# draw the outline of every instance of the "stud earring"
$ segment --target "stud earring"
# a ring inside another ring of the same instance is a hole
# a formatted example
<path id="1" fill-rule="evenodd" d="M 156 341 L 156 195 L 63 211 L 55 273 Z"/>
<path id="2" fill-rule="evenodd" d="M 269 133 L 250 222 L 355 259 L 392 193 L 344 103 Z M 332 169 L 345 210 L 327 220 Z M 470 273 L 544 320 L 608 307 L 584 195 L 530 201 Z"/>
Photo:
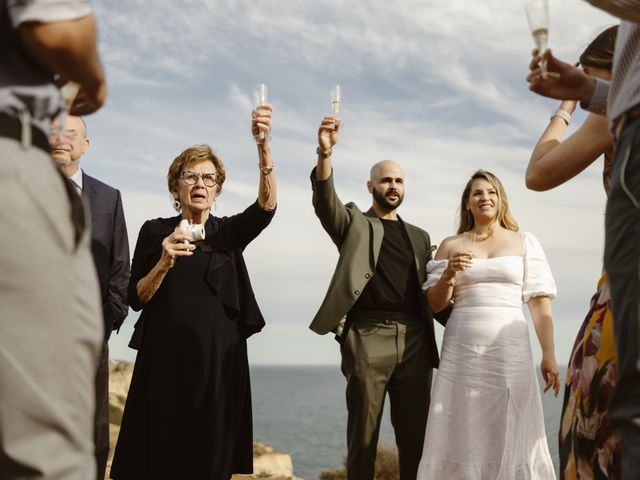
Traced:
<path id="1" fill-rule="evenodd" d="M 172 206 L 176 211 L 177 213 L 181 213 L 182 210 L 180 201 L 176 198 L 172 196 L 171 195 Z"/>

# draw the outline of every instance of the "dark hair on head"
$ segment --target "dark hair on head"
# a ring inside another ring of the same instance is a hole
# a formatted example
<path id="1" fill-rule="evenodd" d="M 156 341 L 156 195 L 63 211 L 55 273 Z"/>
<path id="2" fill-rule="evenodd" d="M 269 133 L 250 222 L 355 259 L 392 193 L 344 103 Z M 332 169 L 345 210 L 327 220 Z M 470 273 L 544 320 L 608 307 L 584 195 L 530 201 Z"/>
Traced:
<path id="1" fill-rule="evenodd" d="M 473 229 L 475 225 L 474 217 L 468 208 L 468 204 L 472 191 L 473 183 L 477 180 L 485 180 L 495 189 L 498 199 L 497 211 L 495 221 L 504 228 L 514 231 L 518 231 L 518 225 L 509 210 L 509 204 L 504 187 L 497 176 L 486 170 L 477 170 L 471 177 L 466 184 L 462 194 L 460 206 L 460 217 L 457 232 L 459 234 Z"/>
<path id="2" fill-rule="evenodd" d="M 603 69 L 611 71 L 615 46 L 618 30 L 618 24 L 606 29 L 597 36 L 586 48 L 579 59 L 580 64 L 584 66 Z"/>
<path id="3" fill-rule="evenodd" d="M 182 172 L 191 167 L 201 162 L 206 161 L 212 162 L 218 175 L 218 191 L 221 190 L 226 177 L 224 166 L 219 157 L 214 153 L 209 145 L 204 144 L 191 147 L 186 149 L 175 158 L 169 168 L 167 176 L 168 188 L 171 193 L 177 190 L 177 185 Z"/>

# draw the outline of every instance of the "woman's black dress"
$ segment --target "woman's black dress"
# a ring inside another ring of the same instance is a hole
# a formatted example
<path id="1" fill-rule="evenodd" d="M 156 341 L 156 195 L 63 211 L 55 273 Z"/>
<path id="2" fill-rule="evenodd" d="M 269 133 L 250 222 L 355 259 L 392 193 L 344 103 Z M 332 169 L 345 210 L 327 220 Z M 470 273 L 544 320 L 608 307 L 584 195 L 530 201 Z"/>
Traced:
<path id="1" fill-rule="evenodd" d="M 252 473 L 252 428 L 251 397 L 246 344 L 246 338 L 261 329 L 264 323 L 253 294 L 241 251 L 271 220 L 273 213 L 264 211 L 255 203 L 241 214 L 224 218 L 209 217 L 205 227 L 207 236 L 190 257 L 178 258 L 152 299 L 146 304 L 136 329 L 143 331 L 110 477 L 117 480 L 171 479 L 208 480 L 228 480 L 232 473 Z M 129 299 L 133 309 L 142 307 L 134 286 L 160 259 L 162 239 L 169 235 L 179 223 L 180 217 L 147 221 L 141 229 L 133 260 Z"/>

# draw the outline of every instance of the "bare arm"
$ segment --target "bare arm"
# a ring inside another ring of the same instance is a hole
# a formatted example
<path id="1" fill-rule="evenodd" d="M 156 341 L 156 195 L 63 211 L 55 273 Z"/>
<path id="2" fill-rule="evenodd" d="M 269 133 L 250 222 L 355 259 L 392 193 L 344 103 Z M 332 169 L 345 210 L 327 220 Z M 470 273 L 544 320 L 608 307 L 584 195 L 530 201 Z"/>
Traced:
<path id="1" fill-rule="evenodd" d="M 445 239 L 436 253 L 435 260 L 449 259 L 448 265 L 437 283 L 428 289 L 425 293 L 427 301 L 432 311 L 436 313 L 445 309 L 448 305 L 453 295 L 456 275 L 458 272 L 470 267 L 473 260 L 466 254 L 452 252 L 452 243 L 449 239 Z"/>
<path id="2" fill-rule="evenodd" d="M 561 117 L 553 117 L 533 150 L 526 172 L 526 185 L 530 190 L 543 191 L 551 189 L 566 182 L 585 169 L 604 153 L 612 147 L 613 139 L 608 129 L 606 117 L 600 115 L 590 114 L 580 128 L 563 142 L 563 138 L 568 126 Z M 575 106 L 575 101 L 563 101 L 559 108 L 571 113 Z"/>
<path id="3" fill-rule="evenodd" d="M 339 138 L 341 122 L 340 119 L 332 117 L 324 117 L 318 131 L 318 138 L 319 150 L 322 152 L 330 152 L 325 155 L 319 153 L 318 158 L 316 172 L 316 180 L 322 181 L 328 179 L 332 171 L 332 164 L 331 162 L 332 150 Z"/>
<path id="4" fill-rule="evenodd" d="M 257 144 L 259 163 L 260 175 L 258 197 L 258 203 L 263 210 L 270 211 L 275 210 L 277 203 L 277 192 L 276 175 L 273 166 L 273 162 L 271 158 L 269 134 L 272 126 L 272 107 L 267 104 L 260 107 L 258 114 L 256 111 L 252 112 L 252 132 L 255 139 L 260 132 L 263 132 L 263 138 L 262 142 Z"/>
<path id="5" fill-rule="evenodd" d="M 640 0 L 587 0 L 590 4 L 624 20 L 640 24 Z"/>
<path id="6" fill-rule="evenodd" d="M 148 274 L 140 279 L 136 286 L 136 292 L 142 304 L 147 303 L 155 294 L 167 274 L 174 265 L 178 257 L 192 255 L 196 246 L 188 243 L 183 243 L 183 241 L 188 240 L 188 236 L 177 227 L 173 233 L 164 239 L 162 243 L 162 255 L 154 267 L 150 270 Z"/>
<path id="7" fill-rule="evenodd" d="M 24 45 L 33 57 L 51 72 L 59 75 L 62 79 L 77 82 L 81 87 L 81 93 L 71 112 L 76 115 L 89 114 L 100 108 L 104 103 L 107 91 L 105 74 L 96 49 L 96 30 L 93 16 L 86 16 L 75 20 L 51 23 L 25 22 L 19 26 L 19 32 Z"/>
<path id="8" fill-rule="evenodd" d="M 557 396 L 560 388 L 560 381 L 554 349 L 553 327 L 551 303 L 549 297 L 543 296 L 530 298 L 528 304 L 542 352 L 542 358 L 540 367 L 542 376 L 545 382 L 545 386 L 544 393 L 553 386 L 554 395 Z"/>

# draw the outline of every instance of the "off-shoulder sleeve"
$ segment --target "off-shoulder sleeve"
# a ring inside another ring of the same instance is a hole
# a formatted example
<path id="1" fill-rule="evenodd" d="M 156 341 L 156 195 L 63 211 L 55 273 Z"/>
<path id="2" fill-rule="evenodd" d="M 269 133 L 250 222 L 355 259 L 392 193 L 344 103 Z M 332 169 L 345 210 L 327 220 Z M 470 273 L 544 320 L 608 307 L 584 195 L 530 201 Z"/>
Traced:
<path id="1" fill-rule="evenodd" d="M 556 297 L 557 291 L 556 285 L 549 265 L 541 245 L 535 236 L 530 233 L 524 232 L 523 237 L 525 251 L 524 260 L 524 269 L 523 302 L 526 303 L 533 297 L 546 296 L 553 300 Z"/>
<path id="2" fill-rule="evenodd" d="M 428 262 L 426 267 L 427 271 L 427 278 L 422 287 L 425 291 L 430 288 L 437 283 L 443 274 L 448 264 L 447 258 L 442 260 L 431 260 Z"/>

